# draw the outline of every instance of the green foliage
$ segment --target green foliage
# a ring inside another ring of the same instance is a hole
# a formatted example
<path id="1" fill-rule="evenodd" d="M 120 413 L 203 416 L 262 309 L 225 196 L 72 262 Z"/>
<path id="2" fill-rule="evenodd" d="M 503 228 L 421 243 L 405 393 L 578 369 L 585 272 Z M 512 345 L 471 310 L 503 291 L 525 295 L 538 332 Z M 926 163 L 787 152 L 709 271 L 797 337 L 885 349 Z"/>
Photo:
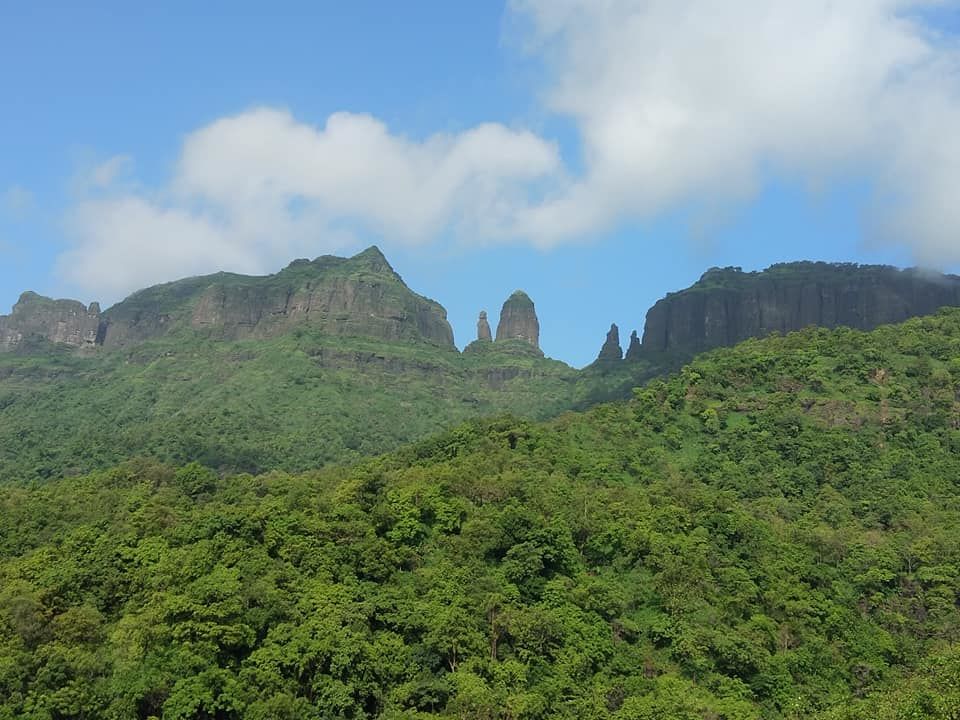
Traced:
<path id="1" fill-rule="evenodd" d="M 776 719 L 957 718 L 960 668 L 960 310 L 869 333 L 810 330 L 709 353 L 677 374 L 636 390 L 633 399 L 542 423 L 506 418 L 471 422 L 362 464 L 301 473 L 229 474 L 184 461 L 179 469 L 136 460 L 90 474 L 0 489 L 0 718 L 407 718 Z"/>
<path id="2" fill-rule="evenodd" d="M 569 409 L 627 395 L 636 378 L 651 372 L 645 364 L 623 369 L 614 377 L 601 377 L 510 347 L 487 353 L 461 354 L 424 343 L 380 343 L 364 339 L 326 336 L 305 328 L 281 338 L 236 342 L 214 341 L 186 331 L 124 350 L 83 358 L 63 352 L 24 356 L 0 354 L 0 481 L 47 479 L 107 468 L 136 455 L 178 465 L 196 461 L 222 472 L 302 471 L 335 462 L 342 463 L 381 453 L 429 436 L 466 419 L 506 412 L 532 418 L 549 418 Z M 149 289 L 155 295 L 166 286 Z"/>

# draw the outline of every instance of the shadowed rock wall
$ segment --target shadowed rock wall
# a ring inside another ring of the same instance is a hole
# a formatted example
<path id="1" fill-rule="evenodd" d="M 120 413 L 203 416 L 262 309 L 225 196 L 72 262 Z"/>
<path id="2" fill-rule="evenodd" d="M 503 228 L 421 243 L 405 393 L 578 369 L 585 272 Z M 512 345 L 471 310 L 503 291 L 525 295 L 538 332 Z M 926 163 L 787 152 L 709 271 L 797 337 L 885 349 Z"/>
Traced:
<path id="1" fill-rule="evenodd" d="M 829 328 L 844 326 L 865 330 L 935 312 L 939 307 L 960 305 L 960 277 L 913 270 L 899 270 L 893 267 L 801 262 L 775 265 L 762 272 L 743 273 L 739 268 L 711 269 L 691 288 L 669 295 L 655 304 L 647 313 L 642 345 L 644 352 L 679 351 L 693 353 L 720 346 L 732 345 L 751 337 L 760 337 L 775 332 L 785 333 L 813 325 Z"/>

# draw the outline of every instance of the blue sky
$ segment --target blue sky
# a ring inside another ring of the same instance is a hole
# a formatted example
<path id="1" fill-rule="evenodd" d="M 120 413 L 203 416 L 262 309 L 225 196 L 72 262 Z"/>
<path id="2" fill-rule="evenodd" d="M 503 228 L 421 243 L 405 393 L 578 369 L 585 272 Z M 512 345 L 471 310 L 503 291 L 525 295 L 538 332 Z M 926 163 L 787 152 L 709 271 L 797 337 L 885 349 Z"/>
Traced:
<path id="1" fill-rule="evenodd" d="M 480 308 L 495 316 L 510 291 L 523 287 L 537 303 L 545 352 L 577 366 L 593 360 L 610 322 L 618 322 L 624 341 L 656 298 L 692 283 L 709 266 L 738 265 L 751 270 L 794 258 L 926 265 L 956 272 L 960 260 L 960 213 L 950 201 L 960 180 L 956 57 L 957 5 L 948 1 L 931 13 L 922 2 L 866 1 L 841 10 L 810 10 L 748 0 L 723 5 L 722 18 L 709 0 L 605 3 L 560 1 L 383 3 L 360 0 L 348 3 L 120 3 L 0 3 L 0 313 L 25 289 L 109 304 L 140 285 L 216 269 L 273 272 L 295 257 L 354 252 L 375 241 L 412 288 L 445 304 L 459 345 L 471 341 Z"/>

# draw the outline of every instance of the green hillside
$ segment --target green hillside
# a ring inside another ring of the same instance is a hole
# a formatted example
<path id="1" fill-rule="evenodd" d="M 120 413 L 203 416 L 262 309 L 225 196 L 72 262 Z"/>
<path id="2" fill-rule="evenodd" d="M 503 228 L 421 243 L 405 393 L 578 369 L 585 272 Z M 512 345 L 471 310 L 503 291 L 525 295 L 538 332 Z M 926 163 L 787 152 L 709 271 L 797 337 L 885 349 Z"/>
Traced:
<path id="1" fill-rule="evenodd" d="M 469 418 L 505 412 L 542 419 L 623 391 L 623 378 L 589 377 L 559 362 L 498 348 L 496 352 L 467 354 L 423 344 L 391 344 L 360 338 L 334 338 L 305 330 L 275 339 L 212 342 L 187 333 L 146 342 L 129 351 L 115 351 L 90 357 L 61 352 L 22 356 L 0 354 L 0 479 L 6 481 L 63 476 L 104 468 L 136 455 L 178 464 L 196 460 L 222 471 L 301 470 L 385 452 Z"/>
<path id="2" fill-rule="evenodd" d="M 869 332 L 810 330 L 713 351 L 675 375 L 637 390 L 633 399 L 539 424 L 520 420 L 475 421 L 375 460 L 302 474 L 218 475 L 194 463 L 176 470 L 142 460 L 84 476 L 0 489 L 0 718 L 554 718 L 718 720 L 757 718 L 955 718 L 960 704 L 960 403 L 960 309 Z M 116 373 L 192 373 L 189 353 L 182 363 L 117 364 Z M 311 353 L 291 342 L 245 366 L 250 372 Z M 231 397 L 226 354 L 209 391 Z M 210 414 L 204 422 L 221 422 L 225 449 L 234 441 L 230 415 Z M 57 361 L 35 361 L 32 371 L 57 378 Z M 262 426 L 243 427 L 251 439 L 278 420 L 269 415 Z M 188 393 L 151 402 L 187 403 Z"/>
<path id="3" fill-rule="evenodd" d="M 652 361 L 602 372 L 580 372 L 518 340 L 473 343 L 463 355 L 456 349 L 443 307 L 409 289 L 375 246 L 348 259 L 331 256 L 295 261 L 273 276 L 251 277 L 224 273 L 181 280 L 140 290 L 97 317 L 86 314 L 99 345 L 77 347 L 49 342 L 43 333 L 64 335 L 63 325 L 87 310 L 74 301 L 54 301 L 26 292 L 9 320 L 12 351 L 0 352 L 0 483 L 75 475 L 109 467 L 135 456 L 176 464 L 198 461 L 221 472 L 299 471 L 380 454 L 468 419 L 508 412 L 537 420 L 628 394 L 631 386 L 657 372 Z"/>

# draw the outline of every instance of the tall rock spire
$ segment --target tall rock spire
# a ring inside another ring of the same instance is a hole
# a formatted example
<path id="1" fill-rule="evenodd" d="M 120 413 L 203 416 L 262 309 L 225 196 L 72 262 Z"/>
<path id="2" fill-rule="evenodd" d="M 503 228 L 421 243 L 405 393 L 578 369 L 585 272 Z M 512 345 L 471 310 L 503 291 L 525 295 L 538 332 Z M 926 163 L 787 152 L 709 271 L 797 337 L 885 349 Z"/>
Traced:
<path id="1" fill-rule="evenodd" d="M 477 341 L 492 341 L 492 336 L 491 329 L 487 317 L 486 311 L 480 311 L 479 318 L 477 324 Z"/>
<path id="2" fill-rule="evenodd" d="M 523 340 L 539 350 L 539 323 L 533 302 L 527 294 L 517 289 L 505 302 L 501 311 L 496 336 L 497 341 L 516 339 Z"/>
<path id="3" fill-rule="evenodd" d="M 636 330 L 633 330 L 631 334 L 629 347 L 624 358 L 629 361 L 635 361 L 640 359 L 641 351 L 641 343 Z"/>
<path id="4" fill-rule="evenodd" d="M 611 324 L 610 330 L 607 334 L 606 339 L 602 347 L 598 356 L 598 361 L 618 361 L 622 359 L 623 353 L 619 340 L 619 332 L 617 324 Z"/>

